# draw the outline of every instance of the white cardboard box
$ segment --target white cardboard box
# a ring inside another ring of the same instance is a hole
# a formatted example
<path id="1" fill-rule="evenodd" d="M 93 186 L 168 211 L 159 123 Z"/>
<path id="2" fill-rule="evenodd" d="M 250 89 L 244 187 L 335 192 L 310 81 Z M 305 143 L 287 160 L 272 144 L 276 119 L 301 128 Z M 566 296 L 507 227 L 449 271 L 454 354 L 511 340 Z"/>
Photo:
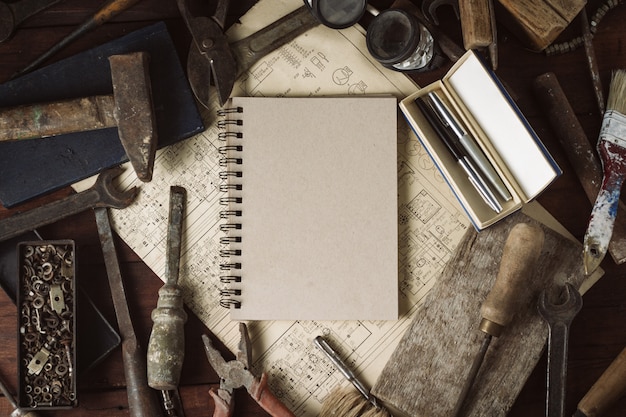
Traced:
<path id="1" fill-rule="evenodd" d="M 514 212 L 533 199 L 552 183 L 562 172 L 493 72 L 486 67 L 474 52 L 468 50 L 442 79 L 419 90 L 401 101 L 400 108 L 410 125 L 451 188 L 477 230 L 483 229 Z M 430 92 L 435 92 L 474 138 L 512 196 L 509 201 L 499 200 L 503 210 L 499 213 L 488 206 L 470 182 L 466 173 L 432 128 L 414 101 Z"/>

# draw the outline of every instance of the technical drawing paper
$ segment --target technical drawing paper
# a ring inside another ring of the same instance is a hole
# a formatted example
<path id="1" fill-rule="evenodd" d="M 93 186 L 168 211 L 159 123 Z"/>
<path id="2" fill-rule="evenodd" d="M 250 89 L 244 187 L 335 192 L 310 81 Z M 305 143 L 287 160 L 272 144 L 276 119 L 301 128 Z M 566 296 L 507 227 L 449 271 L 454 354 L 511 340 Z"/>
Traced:
<path id="1" fill-rule="evenodd" d="M 249 323 L 256 368 L 267 371 L 272 389 L 297 416 L 316 416 L 322 402 L 333 388 L 347 383 L 311 342 L 316 335 L 325 335 L 368 386 L 372 386 L 443 267 L 470 224 L 445 182 L 400 115 L 398 129 L 398 166 L 399 287 L 400 319 L 392 321 L 261 321 Z M 159 277 L 164 278 L 167 211 L 170 185 L 181 185 L 187 189 L 188 201 L 180 279 L 186 305 L 234 352 L 239 338 L 238 325 L 219 304 L 220 223 L 218 150 L 217 97 L 213 98 L 214 107 L 206 115 L 208 129 L 201 134 L 158 152 L 152 182 L 144 184 L 138 181 L 129 167 L 121 180 L 124 187 L 139 186 L 141 190 L 135 203 L 125 210 L 111 210 L 114 229 Z M 390 94 L 402 99 L 416 90 L 414 83 L 406 75 L 383 68 L 368 54 L 362 29 L 355 27 L 339 30 L 318 26 L 265 57 L 238 80 L 232 96 L 298 96 Z M 242 24 L 229 33 L 234 40 L 244 37 L 302 5 L 301 0 L 262 0 L 241 19 Z"/>

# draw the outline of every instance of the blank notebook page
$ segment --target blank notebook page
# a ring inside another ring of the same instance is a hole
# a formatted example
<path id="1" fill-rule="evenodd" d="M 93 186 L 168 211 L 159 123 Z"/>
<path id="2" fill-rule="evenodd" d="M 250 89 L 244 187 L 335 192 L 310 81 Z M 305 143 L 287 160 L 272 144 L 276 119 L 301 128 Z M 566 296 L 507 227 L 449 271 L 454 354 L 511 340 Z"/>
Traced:
<path id="1" fill-rule="evenodd" d="M 241 216 L 229 221 L 241 224 L 241 230 L 230 230 L 228 234 L 241 236 L 241 243 L 230 245 L 232 249 L 241 249 L 241 256 L 231 256 L 230 262 L 241 263 L 241 269 L 233 272 L 241 277 L 241 282 L 228 284 L 230 288 L 241 289 L 240 308 L 231 308 L 231 318 L 238 320 L 392 320 L 398 318 L 398 237 L 397 214 L 397 103 L 395 98 L 383 96 L 293 98 L 238 97 L 232 99 L 231 107 L 241 107 L 244 112 L 228 114 L 229 119 L 242 119 L 243 125 L 227 127 L 230 131 L 241 130 L 242 139 L 230 138 L 228 144 L 241 144 L 243 149 L 228 155 L 241 159 L 241 165 L 228 165 L 228 170 L 240 169 L 243 177 L 232 179 L 242 184 L 242 191 L 230 191 L 230 196 L 242 197 L 241 202 L 230 205 L 230 210 L 241 210 Z"/>

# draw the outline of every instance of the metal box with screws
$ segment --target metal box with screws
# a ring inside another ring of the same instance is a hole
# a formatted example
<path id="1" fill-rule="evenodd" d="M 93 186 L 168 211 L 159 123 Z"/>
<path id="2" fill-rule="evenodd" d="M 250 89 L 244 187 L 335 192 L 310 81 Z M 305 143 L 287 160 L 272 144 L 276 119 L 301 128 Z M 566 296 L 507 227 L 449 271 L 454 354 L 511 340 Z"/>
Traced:
<path id="1" fill-rule="evenodd" d="M 18 399 L 19 407 L 25 409 L 43 409 L 70 408 L 77 405 L 76 388 L 76 361 L 75 246 L 73 240 L 23 242 L 18 244 L 18 263 L 19 279 L 17 304 L 18 308 L 18 378 L 19 384 Z"/>

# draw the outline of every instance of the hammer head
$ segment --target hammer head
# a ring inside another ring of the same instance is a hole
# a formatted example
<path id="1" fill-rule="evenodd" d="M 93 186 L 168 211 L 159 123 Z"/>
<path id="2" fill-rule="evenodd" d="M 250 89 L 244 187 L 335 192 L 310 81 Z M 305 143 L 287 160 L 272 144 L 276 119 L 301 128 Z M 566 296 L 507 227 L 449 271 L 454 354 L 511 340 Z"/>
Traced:
<path id="1" fill-rule="evenodd" d="M 115 105 L 115 118 L 117 123 L 120 140 L 133 167 L 139 179 L 148 183 L 152 178 L 157 142 L 156 122 L 153 105 L 149 72 L 149 54 L 145 52 L 137 52 L 121 55 L 114 55 L 109 58 Z"/>

